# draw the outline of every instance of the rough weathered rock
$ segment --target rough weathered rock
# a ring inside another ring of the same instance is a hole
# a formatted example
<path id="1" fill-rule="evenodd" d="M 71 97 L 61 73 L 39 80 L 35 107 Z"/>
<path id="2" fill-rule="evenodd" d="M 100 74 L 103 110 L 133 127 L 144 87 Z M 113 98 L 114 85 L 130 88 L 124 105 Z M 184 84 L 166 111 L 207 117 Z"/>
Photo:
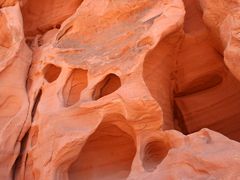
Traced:
<path id="1" fill-rule="evenodd" d="M 240 44 L 236 37 L 240 32 L 238 20 L 239 1 L 216 0 L 212 1 L 202 0 L 88 0 L 54 1 L 22 0 L 18 2 L 10 1 L 0 1 L 0 137 L 0 179 L 31 180 L 76 180 L 81 179 L 94 180 L 181 179 L 240 179 L 240 138 L 240 87 L 238 65 Z"/>
<path id="2" fill-rule="evenodd" d="M 22 26 L 21 13 L 18 3 L 14 6 L 6 7 L 0 9 L 0 57 L 0 179 L 11 179 L 15 161 L 20 153 L 21 141 L 29 128 L 31 119 L 28 119 L 28 115 L 29 103 L 26 88 L 26 81 L 29 68 L 31 61 L 31 51 L 25 43 L 24 35 Z"/>
<path id="3" fill-rule="evenodd" d="M 82 0 L 68 0 L 67 2 L 64 0 L 40 0 L 42 1 L 36 0 L 22 0 L 21 3 L 21 8 L 23 16 L 24 28 L 25 34 L 28 36 L 34 36 L 38 34 L 42 34 L 51 29 L 56 28 L 60 28 L 62 22 L 74 13 L 79 6 L 81 4 Z"/>
<path id="4" fill-rule="evenodd" d="M 240 45 L 239 47 L 240 39 L 240 35 L 239 31 L 240 27 L 240 1 L 238 0 L 226 1 L 228 0 L 216 0 L 210 1 L 204 0 L 200 0 L 204 12 L 203 17 L 204 21 L 216 38 L 222 52 L 224 52 L 224 60 L 227 66 L 236 77 L 240 80 L 240 68 L 239 64 L 240 58 Z"/>

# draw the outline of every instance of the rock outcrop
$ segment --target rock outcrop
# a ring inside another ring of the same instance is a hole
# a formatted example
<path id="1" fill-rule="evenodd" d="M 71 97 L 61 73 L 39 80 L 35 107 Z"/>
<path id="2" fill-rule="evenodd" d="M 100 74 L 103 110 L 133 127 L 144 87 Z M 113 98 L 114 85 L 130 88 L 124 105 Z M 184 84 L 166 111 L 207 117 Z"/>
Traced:
<path id="1" fill-rule="evenodd" d="M 240 179 L 240 64 L 240 28 L 240 1 L 215 0 L 211 1 L 203 0 L 74 0 L 68 1 L 0 0 L 0 149 L 0 179 L 13 180 L 83 180 L 194 179 Z"/>

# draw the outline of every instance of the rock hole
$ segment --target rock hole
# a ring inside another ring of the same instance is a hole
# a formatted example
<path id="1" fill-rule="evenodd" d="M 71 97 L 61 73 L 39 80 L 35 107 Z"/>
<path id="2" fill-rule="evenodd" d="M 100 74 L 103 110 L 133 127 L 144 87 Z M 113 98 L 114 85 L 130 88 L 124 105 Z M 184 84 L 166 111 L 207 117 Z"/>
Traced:
<path id="1" fill-rule="evenodd" d="M 121 86 L 121 82 L 119 77 L 114 74 L 110 74 L 108 75 L 100 82 L 96 85 L 93 93 L 93 97 L 92 95 L 93 100 L 97 100 L 100 99 L 100 98 L 112 93 L 116 91 Z"/>
<path id="2" fill-rule="evenodd" d="M 56 80 L 59 76 L 61 72 L 61 68 L 52 64 L 48 64 L 44 69 L 44 76 L 46 80 L 50 83 L 51 83 Z"/>
<path id="3" fill-rule="evenodd" d="M 88 82 L 87 75 L 88 70 L 78 69 L 74 69 L 72 72 L 72 73 L 66 83 L 66 84 L 63 89 L 63 94 L 64 102 L 65 106 L 70 106 L 74 104 L 79 101 L 82 90 L 87 87 Z"/>
<path id="4" fill-rule="evenodd" d="M 61 27 L 61 24 L 57 24 L 56 27 L 58 29 L 62 28 Z"/>
<path id="5" fill-rule="evenodd" d="M 69 180 L 77 180 L 81 179 L 96 180 L 121 180 L 126 179 L 130 172 L 133 159 L 136 153 L 136 149 L 134 141 L 131 135 L 122 130 L 117 126 L 111 123 L 103 122 L 99 126 L 95 132 L 89 137 L 78 158 L 71 166 L 69 170 Z"/>
<path id="6" fill-rule="evenodd" d="M 157 167 L 163 160 L 167 155 L 170 148 L 170 146 L 168 142 L 163 140 L 156 140 L 148 143 L 144 148 L 143 166 L 148 172 L 150 172 L 154 171 Z"/>

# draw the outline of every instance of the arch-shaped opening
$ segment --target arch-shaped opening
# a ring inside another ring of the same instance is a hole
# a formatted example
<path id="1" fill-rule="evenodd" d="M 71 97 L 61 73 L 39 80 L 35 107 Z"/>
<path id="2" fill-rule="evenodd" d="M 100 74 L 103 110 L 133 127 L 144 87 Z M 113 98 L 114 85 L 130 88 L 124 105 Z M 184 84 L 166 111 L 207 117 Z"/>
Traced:
<path id="1" fill-rule="evenodd" d="M 143 152 L 143 167 L 149 172 L 150 172 L 154 171 L 157 167 L 163 160 L 167 155 L 170 148 L 170 144 L 167 141 L 163 140 L 155 140 L 148 142 L 145 146 Z"/>
<path id="2" fill-rule="evenodd" d="M 52 64 L 48 64 L 44 69 L 43 71 L 44 73 L 44 78 L 50 83 L 51 83 L 56 80 L 59 76 L 61 72 L 61 68 Z"/>
<path id="3" fill-rule="evenodd" d="M 116 75 L 114 74 L 110 74 L 108 75 L 100 82 L 95 86 L 94 91 L 92 96 L 93 100 L 97 100 L 100 99 L 100 98 L 105 96 L 114 92 L 118 89 L 120 88 L 121 84 L 120 78 Z"/>
<path id="4" fill-rule="evenodd" d="M 66 83 L 63 89 L 63 94 L 64 102 L 65 106 L 70 106 L 74 104 L 79 101 L 82 90 L 87 87 L 88 82 L 87 75 L 88 71 L 87 70 L 79 69 L 74 69 L 71 74 Z"/>
<path id="5" fill-rule="evenodd" d="M 102 122 L 96 130 L 88 139 L 81 151 L 77 160 L 70 166 L 69 171 L 69 180 L 87 179 L 90 180 L 119 180 L 126 179 L 130 172 L 133 159 L 135 155 L 136 151 L 135 143 L 132 135 L 128 134 L 125 128 L 123 130 L 118 126 L 112 122 Z"/>

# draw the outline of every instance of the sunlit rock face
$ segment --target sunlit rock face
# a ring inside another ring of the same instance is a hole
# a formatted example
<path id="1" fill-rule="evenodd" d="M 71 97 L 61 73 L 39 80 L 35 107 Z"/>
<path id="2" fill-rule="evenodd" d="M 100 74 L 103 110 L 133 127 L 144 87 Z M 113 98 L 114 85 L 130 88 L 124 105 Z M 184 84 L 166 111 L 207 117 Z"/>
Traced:
<path id="1" fill-rule="evenodd" d="M 0 179 L 13 180 L 139 180 L 177 179 L 240 179 L 240 62 L 240 14 L 240 2 L 223 0 L 84 0 L 41 0 L 0 0 Z"/>

